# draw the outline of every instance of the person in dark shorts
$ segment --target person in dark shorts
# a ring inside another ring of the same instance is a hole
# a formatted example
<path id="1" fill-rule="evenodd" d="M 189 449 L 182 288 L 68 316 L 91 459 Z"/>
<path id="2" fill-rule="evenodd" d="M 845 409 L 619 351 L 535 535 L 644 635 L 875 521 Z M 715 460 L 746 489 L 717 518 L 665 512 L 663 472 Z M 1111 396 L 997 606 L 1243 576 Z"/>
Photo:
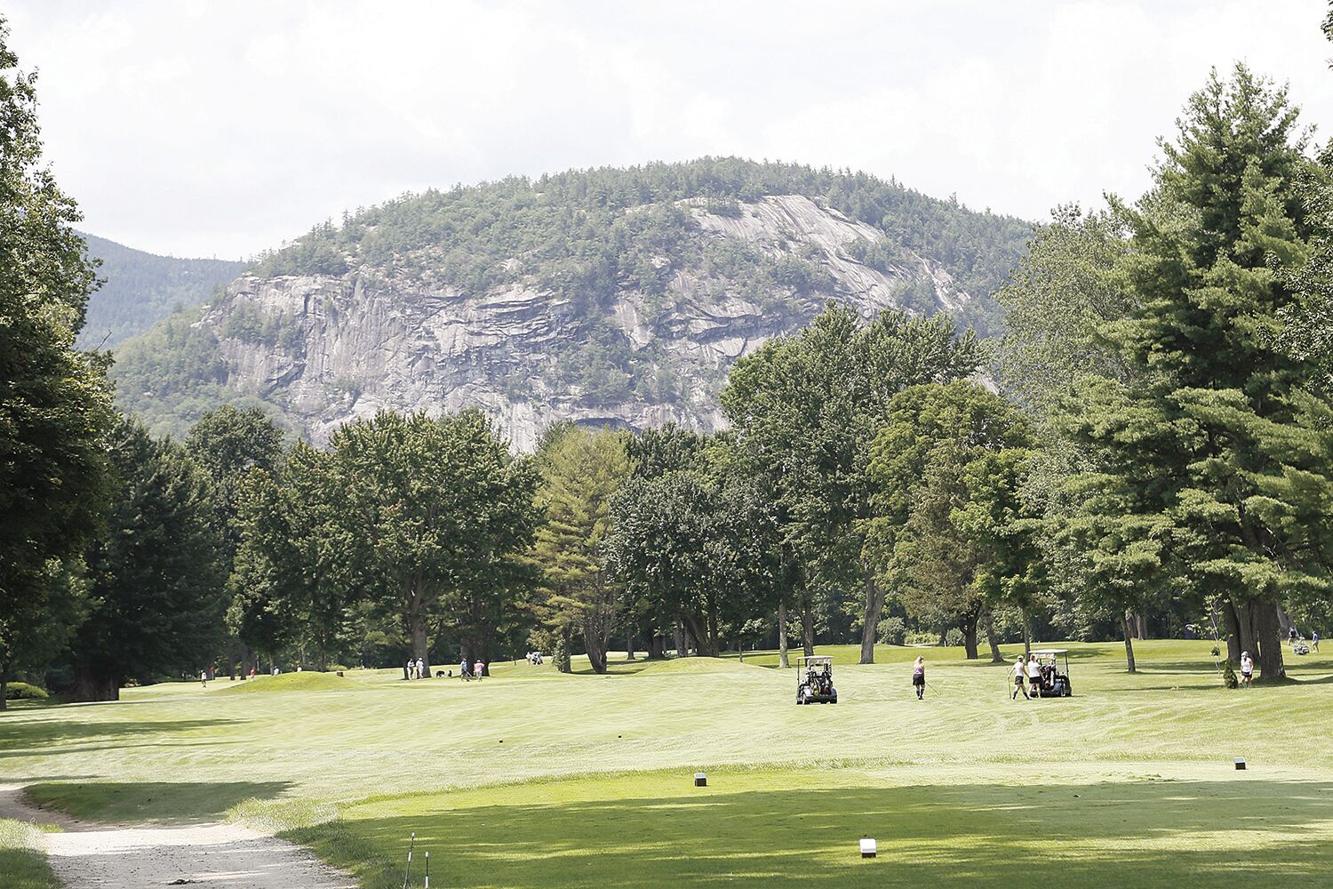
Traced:
<path id="1" fill-rule="evenodd" d="M 924 695 L 925 685 L 925 677 L 924 656 L 918 656 L 915 661 L 913 668 L 912 681 L 916 694 L 918 700 L 922 700 Z"/>
<path id="2" fill-rule="evenodd" d="M 1013 670 L 1014 691 L 1011 696 L 1011 700 L 1015 700 L 1020 693 L 1028 700 L 1029 696 L 1025 688 L 1025 681 L 1026 671 L 1025 662 L 1023 656 L 1019 655 L 1016 660 Z"/>

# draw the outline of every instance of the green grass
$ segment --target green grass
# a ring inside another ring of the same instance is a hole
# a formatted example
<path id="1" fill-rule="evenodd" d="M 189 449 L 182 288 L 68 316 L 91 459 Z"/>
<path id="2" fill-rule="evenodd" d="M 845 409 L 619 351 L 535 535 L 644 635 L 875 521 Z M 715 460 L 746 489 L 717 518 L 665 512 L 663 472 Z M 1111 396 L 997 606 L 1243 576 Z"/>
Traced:
<path id="1" fill-rule="evenodd" d="M 62 889 L 61 885 L 48 866 L 45 856 L 41 851 L 41 834 L 35 827 L 18 821 L 0 819 L 0 885 L 7 889 Z"/>
<path id="2" fill-rule="evenodd" d="M 873 666 L 855 666 L 855 647 L 833 646 L 840 705 L 795 707 L 793 671 L 777 670 L 775 652 L 719 660 L 613 663 L 613 675 L 560 675 L 549 667 L 496 663 L 490 680 L 403 682 L 400 671 L 349 671 L 346 678 L 300 673 L 245 683 L 181 683 L 126 690 L 120 703 L 18 710 L 0 716 L 0 783 L 34 784 L 32 799 L 88 818 L 177 821 L 230 815 L 280 830 L 360 875 L 368 889 L 402 884 L 401 859 L 409 833 L 434 853 L 433 885 L 487 887 L 700 885 L 833 885 L 940 886 L 969 882 L 1087 886 L 1326 885 L 1333 870 L 1333 747 L 1328 734 L 1333 657 L 1291 658 L 1296 684 L 1236 691 L 1222 689 L 1207 642 L 1154 641 L 1137 644 L 1141 673 L 1126 675 L 1120 643 L 1070 646 L 1076 698 L 1010 702 L 1006 667 L 965 661 L 958 650 L 884 648 Z M 931 686 L 924 703 L 911 695 L 908 663 L 924 652 Z M 880 858 L 862 863 L 855 842 L 865 833 L 880 840 Z M 698 767 L 709 772 L 709 788 L 694 789 L 689 778 Z M 1249 771 L 1233 771 L 1233 756 L 1247 757 Z"/>
<path id="3" fill-rule="evenodd" d="M 268 676 L 258 676 L 253 679 L 238 682 L 224 681 L 224 692 L 230 694 L 247 694 L 301 691 L 329 691 L 346 690 L 353 687 L 346 679 L 330 673 L 304 671 Z M 214 680 L 215 684 L 220 680 Z"/>

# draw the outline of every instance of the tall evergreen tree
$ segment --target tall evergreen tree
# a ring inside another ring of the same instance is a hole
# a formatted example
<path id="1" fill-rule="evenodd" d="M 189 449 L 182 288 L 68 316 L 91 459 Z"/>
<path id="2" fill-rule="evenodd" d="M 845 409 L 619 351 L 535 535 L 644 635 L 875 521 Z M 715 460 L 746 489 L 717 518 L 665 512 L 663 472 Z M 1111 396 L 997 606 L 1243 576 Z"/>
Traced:
<path id="1" fill-rule="evenodd" d="M 102 530 L 87 554 L 92 609 L 71 644 L 76 684 L 74 694 L 80 700 L 116 700 L 126 679 L 149 679 L 165 674 L 181 674 L 209 666 L 206 660 L 217 638 L 222 616 L 216 591 L 222 583 L 218 555 L 220 540 L 213 523 L 208 479 L 178 444 L 153 440 L 139 423 L 127 420 L 119 423 L 110 453 L 114 494 Z"/>
<path id="2" fill-rule="evenodd" d="M 1153 190 L 1133 208 L 1121 208 L 1132 234 L 1127 273 L 1140 307 L 1107 331 L 1131 369 L 1126 381 L 1103 379 L 1088 382 L 1070 405 L 1066 427 L 1092 463 L 1070 482 L 1081 491 L 1083 510 L 1071 529 L 1085 545 L 1091 589 L 1122 605 L 1138 596 L 1189 593 L 1218 604 L 1229 629 L 1233 657 L 1243 649 L 1256 653 L 1264 679 L 1283 677 L 1278 603 L 1313 582 L 1312 566 L 1287 558 L 1282 527 L 1272 522 L 1259 476 L 1280 470 L 1257 441 L 1268 423 L 1290 423 L 1297 417 L 1291 396 L 1312 373 L 1306 363 L 1278 347 L 1279 314 L 1293 299 L 1280 274 L 1305 262 L 1311 227 L 1297 184 L 1312 171 L 1287 94 L 1239 65 L 1229 80 L 1215 74 L 1187 103 L 1175 141 L 1165 143 Z"/>
<path id="3" fill-rule="evenodd" d="M 81 218 L 74 202 L 60 191 L 49 169 L 42 166 L 42 147 L 36 112 L 36 76 L 17 71 L 18 59 L 8 47 L 8 26 L 0 15 L 0 709 L 5 679 L 39 649 L 23 645 L 47 634 L 54 615 L 72 612 L 69 560 L 76 558 L 97 524 L 104 479 L 106 436 L 113 414 L 101 360 L 73 349 L 95 281 L 94 268 L 84 255 L 84 243 L 72 227 Z"/>
<path id="4" fill-rule="evenodd" d="M 537 531 L 533 555 L 543 573 L 547 599 L 538 610 L 545 624 L 568 644 L 571 633 L 579 633 L 594 673 L 605 673 L 610 633 L 623 617 L 623 590 L 606 569 L 604 547 L 610 528 L 611 503 L 631 472 L 624 434 L 567 426 L 550 440 L 537 455 L 541 481 L 538 491 L 538 505 L 545 510 L 545 522 Z"/>

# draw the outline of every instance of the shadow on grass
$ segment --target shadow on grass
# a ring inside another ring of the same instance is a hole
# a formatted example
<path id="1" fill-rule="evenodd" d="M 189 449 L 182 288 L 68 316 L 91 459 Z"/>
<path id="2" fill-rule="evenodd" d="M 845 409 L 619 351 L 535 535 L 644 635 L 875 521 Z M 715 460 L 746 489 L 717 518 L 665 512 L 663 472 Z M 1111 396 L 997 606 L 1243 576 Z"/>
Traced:
<path id="1" fill-rule="evenodd" d="M 109 741 L 113 749 L 128 746 L 120 741 L 144 735 L 173 733 L 235 724 L 233 719 L 207 719 L 105 722 L 77 722 L 70 720 L 43 719 L 25 720 L 16 719 L 0 721 L 0 758 L 8 757 L 46 755 L 50 753 L 48 746 L 73 741 Z"/>
<path id="2" fill-rule="evenodd" d="M 434 885 L 446 887 L 604 887 L 610 889 L 666 885 L 699 887 L 792 885 L 905 887 L 977 885 L 1163 887 L 1243 884 L 1321 886 L 1333 865 L 1333 847 L 1320 832 L 1333 816 L 1333 784 L 1240 780 L 1005 787 L 981 785 L 721 793 L 714 789 L 663 797 L 555 804 L 487 806 L 336 823 L 293 831 L 289 836 L 362 877 L 365 889 L 386 889 L 401 879 L 408 835 L 415 832 L 418 862 L 424 849 L 432 852 Z M 879 859 L 861 861 L 856 841 L 866 834 L 879 840 Z M 1215 831 L 1243 831 L 1246 836 L 1218 841 Z"/>
<path id="3" fill-rule="evenodd" d="M 66 783 L 47 782 L 24 787 L 24 796 L 32 804 L 43 809 L 57 811 L 77 818 L 111 822 L 183 822 L 216 820 L 237 804 L 251 798 L 274 799 L 292 786 L 286 782 L 228 782 L 206 783 L 182 782 L 140 782 L 126 783 L 104 782 Z"/>
<path id="4" fill-rule="evenodd" d="M 61 889 L 61 885 L 47 863 L 45 856 L 38 852 L 26 849 L 12 849 L 0 848 L 0 875 L 5 881 L 1 884 L 8 889 Z"/>

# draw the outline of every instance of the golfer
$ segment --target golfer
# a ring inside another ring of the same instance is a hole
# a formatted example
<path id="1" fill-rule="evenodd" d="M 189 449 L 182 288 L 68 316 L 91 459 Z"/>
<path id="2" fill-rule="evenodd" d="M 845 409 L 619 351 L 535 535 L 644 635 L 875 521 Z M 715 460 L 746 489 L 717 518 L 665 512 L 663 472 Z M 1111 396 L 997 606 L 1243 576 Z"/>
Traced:
<path id="1" fill-rule="evenodd" d="M 1041 667 L 1035 654 L 1031 654 L 1026 668 L 1028 680 L 1029 696 L 1041 697 L 1042 685 Z"/>
<path id="2" fill-rule="evenodd" d="M 1319 635 L 1317 631 L 1312 630 L 1311 641 L 1314 652 L 1319 652 Z"/>
<path id="3" fill-rule="evenodd" d="M 916 695 L 918 700 L 922 700 L 924 695 L 925 683 L 925 669 L 923 656 L 918 656 L 915 660 L 913 668 L 912 683 L 915 689 Z"/>
<path id="4" fill-rule="evenodd" d="M 1240 661 L 1242 680 L 1242 685 L 1246 687 L 1252 687 L 1254 663 L 1248 651 L 1243 651 Z"/>
<path id="5" fill-rule="evenodd" d="M 1019 655 L 1016 660 L 1013 671 L 1014 681 L 1014 690 L 1011 696 L 1011 700 L 1016 700 L 1019 693 L 1022 693 L 1026 700 L 1030 698 L 1024 686 L 1025 678 L 1025 662 L 1023 656 Z"/>

